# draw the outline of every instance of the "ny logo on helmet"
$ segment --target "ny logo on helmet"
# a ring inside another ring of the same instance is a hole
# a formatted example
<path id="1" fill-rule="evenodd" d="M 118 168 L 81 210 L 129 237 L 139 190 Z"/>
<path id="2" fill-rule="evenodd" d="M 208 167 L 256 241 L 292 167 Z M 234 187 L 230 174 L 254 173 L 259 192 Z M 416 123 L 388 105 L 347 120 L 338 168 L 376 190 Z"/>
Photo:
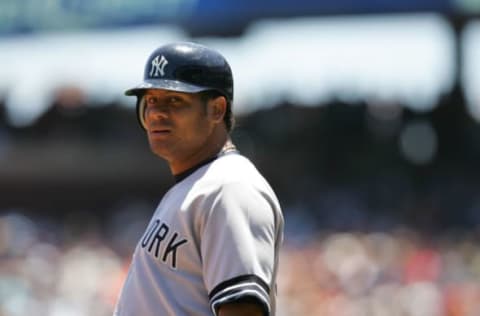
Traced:
<path id="1" fill-rule="evenodd" d="M 168 64 L 168 60 L 162 55 L 160 58 L 160 56 L 156 56 L 151 62 L 151 67 L 150 74 L 149 72 L 150 77 L 157 77 L 161 76 L 163 77 L 165 73 L 164 74 L 164 69 L 167 64 Z"/>

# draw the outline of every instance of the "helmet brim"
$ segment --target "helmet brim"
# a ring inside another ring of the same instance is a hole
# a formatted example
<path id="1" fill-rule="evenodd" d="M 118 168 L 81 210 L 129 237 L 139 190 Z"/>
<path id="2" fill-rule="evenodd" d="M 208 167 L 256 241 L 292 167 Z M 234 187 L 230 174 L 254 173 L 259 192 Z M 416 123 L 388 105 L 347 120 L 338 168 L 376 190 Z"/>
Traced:
<path id="1" fill-rule="evenodd" d="M 139 85 L 133 88 L 129 89 L 125 91 L 125 95 L 130 96 L 137 96 L 142 93 L 146 90 L 151 89 L 158 89 L 174 91 L 179 92 L 194 93 L 203 92 L 201 91 L 211 90 L 211 88 L 187 83 L 175 80 L 161 79 L 151 79 L 143 82 Z"/>

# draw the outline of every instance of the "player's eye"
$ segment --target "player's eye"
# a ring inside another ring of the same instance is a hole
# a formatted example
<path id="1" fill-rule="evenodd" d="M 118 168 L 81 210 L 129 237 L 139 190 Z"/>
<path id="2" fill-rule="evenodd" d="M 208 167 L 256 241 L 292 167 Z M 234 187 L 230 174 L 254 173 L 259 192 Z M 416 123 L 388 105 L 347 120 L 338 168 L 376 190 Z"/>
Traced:
<path id="1" fill-rule="evenodd" d="M 145 98 L 146 104 L 149 106 L 155 106 L 157 105 L 159 101 L 157 97 L 155 96 L 148 96 L 148 94 Z"/>
<path id="2" fill-rule="evenodd" d="M 173 104 L 177 104 L 183 100 L 180 97 L 176 96 L 170 96 L 168 99 L 168 103 Z"/>

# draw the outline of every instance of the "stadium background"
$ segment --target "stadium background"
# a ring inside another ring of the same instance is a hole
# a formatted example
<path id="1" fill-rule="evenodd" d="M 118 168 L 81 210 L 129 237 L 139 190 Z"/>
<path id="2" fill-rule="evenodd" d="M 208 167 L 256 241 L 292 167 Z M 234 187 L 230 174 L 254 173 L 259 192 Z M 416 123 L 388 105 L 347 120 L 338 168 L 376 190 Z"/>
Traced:
<path id="1" fill-rule="evenodd" d="M 471 316 L 480 314 L 480 206 L 479 187 L 480 127 L 480 24 L 476 21 L 480 8 L 479 0 L 405 1 L 218 1 L 212 0 L 72 1 L 0 1 L 0 315 L 110 315 L 134 246 L 159 198 L 173 183 L 167 167 L 150 153 L 145 138 L 136 121 L 132 101 L 122 96 L 122 91 L 140 80 L 144 62 L 151 49 L 170 40 L 196 40 L 220 49 L 231 62 L 236 79 L 236 101 L 237 127 L 232 136 L 242 152 L 255 162 L 279 194 L 286 218 L 286 235 L 279 280 L 280 315 L 391 316 Z"/>

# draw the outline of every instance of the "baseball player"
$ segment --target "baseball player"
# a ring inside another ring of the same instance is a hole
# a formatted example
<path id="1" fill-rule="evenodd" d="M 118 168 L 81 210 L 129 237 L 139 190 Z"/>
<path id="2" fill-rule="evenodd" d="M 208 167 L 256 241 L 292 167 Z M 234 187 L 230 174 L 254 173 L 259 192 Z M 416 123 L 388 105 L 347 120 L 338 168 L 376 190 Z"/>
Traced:
<path id="1" fill-rule="evenodd" d="M 275 315 L 276 280 L 279 250 L 283 237 L 283 218 L 280 206 L 273 190 L 250 161 L 239 153 L 229 137 L 232 126 L 233 77 L 230 66 L 222 55 L 211 49 L 195 43 L 181 42 L 161 46 L 150 55 L 144 70 L 144 81 L 138 86 L 125 92 L 137 97 L 137 117 L 147 136 L 152 152 L 167 161 L 176 182 L 161 200 L 134 251 L 130 268 L 114 312 L 115 316 L 151 315 L 172 316 L 197 316 Z"/>

